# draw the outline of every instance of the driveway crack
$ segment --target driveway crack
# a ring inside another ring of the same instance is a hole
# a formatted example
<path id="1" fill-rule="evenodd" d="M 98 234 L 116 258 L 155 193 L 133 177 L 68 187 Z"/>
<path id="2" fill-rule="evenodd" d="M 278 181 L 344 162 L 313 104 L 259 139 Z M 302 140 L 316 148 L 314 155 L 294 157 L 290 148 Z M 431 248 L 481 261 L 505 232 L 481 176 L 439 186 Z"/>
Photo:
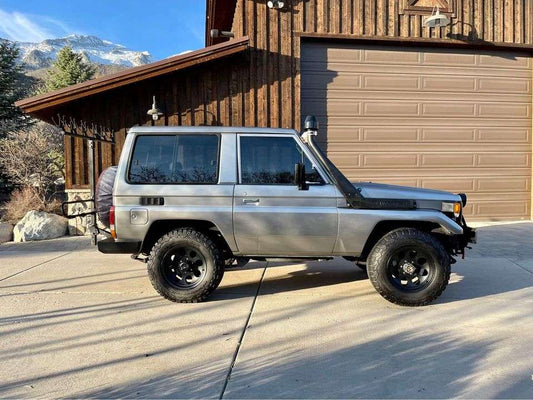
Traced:
<path id="1" fill-rule="evenodd" d="M 16 276 L 33 269 L 53 261 L 72 253 L 73 252 L 68 252 L 63 254 L 45 261 L 30 267 L 21 271 L 19 271 L 11 275 L 4 278 L 0 279 L 0 283 L 1 282 Z"/>
<path id="2" fill-rule="evenodd" d="M 222 400 L 223 398 L 229 382 L 241 348 L 243 342 L 251 320 L 255 307 L 261 287 L 263 281 L 268 267 L 268 263 L 267 261 L 262 273 L 257 289 L 247 319 L 245 323 L 235 351 L 227 374 L 224 383 L 219 399 Z"/>

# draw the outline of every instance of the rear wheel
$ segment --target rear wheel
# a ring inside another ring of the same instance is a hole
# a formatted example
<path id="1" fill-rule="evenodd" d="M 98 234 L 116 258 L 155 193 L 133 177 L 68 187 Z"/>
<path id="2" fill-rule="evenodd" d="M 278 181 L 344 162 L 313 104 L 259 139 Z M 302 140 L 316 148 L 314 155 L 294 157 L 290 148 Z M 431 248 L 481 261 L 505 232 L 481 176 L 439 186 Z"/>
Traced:
<path id="1" fill-rule="evenodd" d="M 384 236 L 375 246 L 368 257 L 367 270 L 371 282 L 376 289 L 384 298 L 393 303 L 409 306 L 420 306 L 428 304 L 440 296 L 448 284 L 450 273 L 450 258 L 443 246 L 436 238 L 429 234 L 413 228 L 402 228 L 393 231 Z"/>
<path id="2" fill-rule="evenodd" d="M 217 288 L 223 276 L 224 270 L 224 263 L 220 251 L 209 237 L 191 228 L 182 228 L 170 232 L 159 239 L 152 248 L 148 261 L 148 275 L 153 286 L 158 293 L 169 300 L 183 303 L 203 301 Z"/>

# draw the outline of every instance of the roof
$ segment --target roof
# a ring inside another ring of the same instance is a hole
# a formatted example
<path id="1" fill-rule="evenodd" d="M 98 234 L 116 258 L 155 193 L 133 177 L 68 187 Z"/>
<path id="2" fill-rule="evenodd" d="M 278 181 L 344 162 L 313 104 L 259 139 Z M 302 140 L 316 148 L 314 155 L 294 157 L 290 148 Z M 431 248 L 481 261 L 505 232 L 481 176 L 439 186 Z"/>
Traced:
<path id="1" fill-rule="evenodd" d="M 232 127 L 210 126 L 193 126 L 195 127 L 187 126 L 136 126 L 129 129 L 128 133 L 149 134 L 161 134 L 182 133 L 211 134 L 215 133 L 220 134 L 234 133 L 267 134 L 297 134 L 297 131 L 292 129 L 280 128 L 265 128 L 243 127 Z"/>
<path id="2" fill-rule="evenodd" d="M 55 106 L 102 92 L 120 87 L 143 80 L 152 78 L 224 57 L 233 54 L 245 51 L 249 45 L 249 37 L 232 40 L 181 55 L 175 56 L 156 62 L 128 69 L 124 71 L 81 83 L 40 95 L 24 99 L 15 103 L 16 106 L 21 108 L 24 112 L 29 113 Z"/>
<path id="3" fill-rule="evenodd" d="M 206 0 L 206 25 L 205 40 L 206 46 L 208 46 L 225 41 L 227 38 L 211 38 L 210 33 L 211 29 L 216 29 L 230 31 L 232 27 L 237 0 Z"/>

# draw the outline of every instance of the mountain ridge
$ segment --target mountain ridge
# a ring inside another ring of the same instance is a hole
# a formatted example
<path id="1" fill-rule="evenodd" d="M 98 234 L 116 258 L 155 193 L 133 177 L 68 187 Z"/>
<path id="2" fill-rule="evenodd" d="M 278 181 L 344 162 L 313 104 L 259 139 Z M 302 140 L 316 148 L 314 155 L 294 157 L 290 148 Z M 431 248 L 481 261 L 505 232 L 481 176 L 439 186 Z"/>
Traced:
<path id="1" fill-rule="evenodd" d="M 31 42 L 15 42 L 21 51 L 20 60 L 28 70 L 37 70 L 43 68 L 48 68 L 55 60 L 60 49 L 66 46 L 71 47 L 74 52 L 81 54 L 84 61 L 96 64 L 127 67 L 133 67 L 146 64 L 152 62 L 152 55 L 147 51 L 137 51 L 131 50 L 122 45 L 105 40 L 93 35 L 83 35 L 73 34 L 65 37 L 52 39 L 47 39 L 37 43 Z"/>

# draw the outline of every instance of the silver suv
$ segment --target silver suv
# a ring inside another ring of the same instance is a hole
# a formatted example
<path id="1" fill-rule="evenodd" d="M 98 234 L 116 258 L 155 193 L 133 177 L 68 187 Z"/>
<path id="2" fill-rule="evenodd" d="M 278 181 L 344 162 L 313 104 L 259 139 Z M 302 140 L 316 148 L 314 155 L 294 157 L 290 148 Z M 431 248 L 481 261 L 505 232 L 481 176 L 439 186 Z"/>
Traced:
<path id="1" fill-rule="evenodd" d="M 475 242 L 475 232 L 467 226 L 462 214 L 467 196 L 440 191 L 371 183 L 351 183 L 324 154 L 314 141 L 318 131 L 315 117 L 308 117 L 301 137 L 295 130 L 277 129 L 203 127 L 134 127 L 127 134 L 119 165 L 104 172 L 97 186 L 97 210 L 102 221 L 108 225 L 111 237 L 97 243 L 102 253 L 128 253 L 147 263 L 149 277 L 156 291 L 169 300 L 180 302 L 204 301 L 219 286 L 226 268 L 253 260 L 285 259 L 289 261 L 326 260 L 341 256 L 366 270 L 374 287 L 385 299 L 401 305 L 418 306 L 428 304 L 442 293 L 448 283 L 453 256 L 462 255 L 469 243 Z M 112 204 L 100 200 L 107 196 L 112 199 Z"/>

